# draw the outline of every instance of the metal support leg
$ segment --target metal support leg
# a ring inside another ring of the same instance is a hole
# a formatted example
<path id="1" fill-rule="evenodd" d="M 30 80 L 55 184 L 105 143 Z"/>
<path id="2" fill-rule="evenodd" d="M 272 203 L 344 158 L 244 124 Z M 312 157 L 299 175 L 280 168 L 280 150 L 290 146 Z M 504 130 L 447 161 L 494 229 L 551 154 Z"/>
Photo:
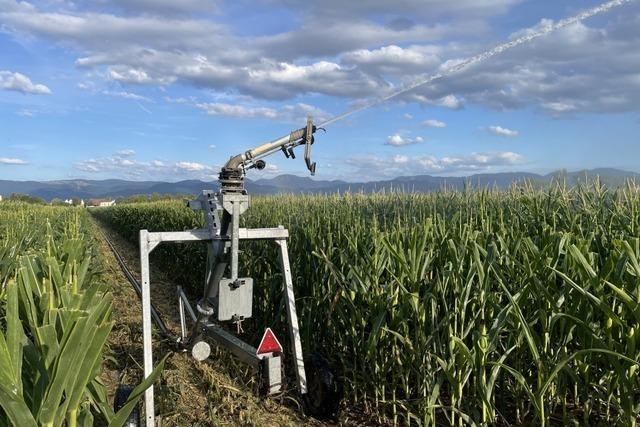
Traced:
<path id="1" fill-rule="evenodd" d="M 238 279 L 239 237 L 240 208 L 240 203 L 233 203 L 232 222 L 231 247 L 231 280 L 235 280 Z"/>
<path id="2" fill-rule="evenodd" d="M 281 266 L 284 282 L 284 288 L 287 306 L 287 315 L 289 324 L 289 328 L 291 336 L 291 343 L 293 347 L 293 354 L 295 359 L 296 373 L 300 394 L 307 394 L 307 389 L 306 376 L 298 322 L 295 304 L 295 299 L 289 260 L 287 240 L 275 240 L 280 248 L 280 258 Z"/>
<path id="3" fill-rule="evenodd" d="M 187 332 L 185 315 L 185 311 L 184 302 L 181 297 L 180 295 L 182 292 L 182 287 L 178 285 L 177 289 L 178 293 L 178 301 L 179 311 L 181 326 L 181 342 L 184 342 L 186 338 Z"/>
<path id="4" fill-rule="evenodd" d="M 195 322 L 197 321 L 197 317 L 193 309 L 190 304 L 188 299 L 184 293 L 184 292 L 180 286 L 178 290 L 179 297 L 182 302 L 183 306 L 187 311 L 192 321 Z"/>
<path id="5" fill-rule="evenodd" d="M 140 246 L 141 281 L 143 328 L 144 371 L 145 378 L 149 377 L 153 370 L 152 341 L 151 309 L 150 290 L 149 265 L 149 234 L 147 230 L 141 230 L 139 234 Z M 153 384 L 145 392 L 145 415 L 147 427 L 154 427 L 154 417 L 155 413 L 154 406 L 154 395 Z"/>

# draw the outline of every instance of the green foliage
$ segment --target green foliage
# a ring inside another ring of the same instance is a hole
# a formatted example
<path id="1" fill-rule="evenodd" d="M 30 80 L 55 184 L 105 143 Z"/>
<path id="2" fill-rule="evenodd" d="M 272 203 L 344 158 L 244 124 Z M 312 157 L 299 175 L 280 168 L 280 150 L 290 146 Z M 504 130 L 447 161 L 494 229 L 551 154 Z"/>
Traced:
<path id="1" fill-rule="evenodd" d="M 432 425 L 436 423 L 453 425 L 509 423 L 546 425 L 552 418 L 561 423 L 634 425 L 640 413 L 638 366 L 640 354 L 637 336 L 640 324 L 640 188 L 631 183 L 612 192 L 597 183 L 570 188 L 558 185 L 542 190 L 523 185 L 506 192 L 488 191 L 443 192 L 432 194 L 401 194 L 256 197 L 243 219 L 246 227 L 267 227 L 282 224 L 290 230 L 290 252 L 304 350 L 322 350 L 339 364 L 347 398 L 393 423 Z M 286 320 L 275 248 L 257 242 L 243 247 L 241 270 L 255 279 L 254 317 L 243 325 L 256 338 L 267 324 L 286 337 Z M 94 211 L 97 216 L 136 243 L 139 229 L 154 231 L 183 230 L 202 226 L 202 218 L 175 201 L 119 206 Z M 203 282 L 206 252 L 202 244 L 160 246 L 154 258 L 197 297 Z"/>
<path id="2" fill-rule="evenodd" d="M 23 204 L 8 204 L 0 206 L 0 277 L 2 281 L 2 297 L 0 301 L 0 395 L 0 425 L 33 426 L 92 426 L 96 417 L 107 423 L 126 417 L 125 411 L 115 415 L 109 406 L 104 388 L 99 381 L 103 348 L 113 324 L 111 320 L 112 297 L 101 281 L 97 280 L 93 258 L 93 240 L 87 232 L 86 212 L 60 207 L 36 207 Z M 144 388 L 154 379 L 149 378 Z"/>
<path id="3" fill-rule="evenodd" d="M 7 199 L 8 201 L 17 202 L 40 205 L 45 205 L 46 201 L 39 197 L 24 194 L 16 193 L 12 193 Z"/>
<path id="4" fill-rule="evenodd" d="M 122 204 L 143 203 L 163 201 L 189 199 L 194 197 L 191 195 L 185 195 L 169 193 L 165 194 L 161 194 L 156 192 L 150 195 L 144 194 L 137 195 L 133 195 L 117 200 L 118 204 Z"/>

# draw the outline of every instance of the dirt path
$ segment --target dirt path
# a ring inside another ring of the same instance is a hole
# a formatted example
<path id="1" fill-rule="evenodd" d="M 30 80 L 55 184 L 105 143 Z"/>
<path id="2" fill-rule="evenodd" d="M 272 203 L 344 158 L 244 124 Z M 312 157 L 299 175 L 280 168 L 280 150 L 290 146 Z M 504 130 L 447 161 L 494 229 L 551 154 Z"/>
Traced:
<path id="1" fill-rule="evenodd" d="M 155 360 L 170 352 L 161 380 L 155 386 L 156 412 L 161 415 L 161 426 L 322 426 L 316 420 L 304 418 L 296 408 L 298 404 L 291 396 L 285 395 L 261 400 L 253 391 L 257 385 L 251 369 L 234 362 L 226 352 L 212 348 L 212 356 L 205 362 L 196 362 L 189 354 L 172 351 L 172 345 L 154 333 L 154 356 Z M 119 381 L 130 384 L 137 384 L 142 376 L 142 345 L 141 310 L 138 296 L 125 277 L 107 244 L 100 236 L 98 230 L 105 232 L 133 273 L 138 278 L 139 265 L 137 249 L 114 233 L 94 220 L 99 241 L 99 250 L 106 280 L 113 284 L 114 306 L 113 317 L 116 322 L 108 341 L 108 359 L 102 377 L 111 397 Z M 179 322 L 176 299 L 174 291 L 175 287 L 158 268 L 152 268 L 153 303 L 158 309 L 167 327 L 177 335 L 179 331 Z"/>

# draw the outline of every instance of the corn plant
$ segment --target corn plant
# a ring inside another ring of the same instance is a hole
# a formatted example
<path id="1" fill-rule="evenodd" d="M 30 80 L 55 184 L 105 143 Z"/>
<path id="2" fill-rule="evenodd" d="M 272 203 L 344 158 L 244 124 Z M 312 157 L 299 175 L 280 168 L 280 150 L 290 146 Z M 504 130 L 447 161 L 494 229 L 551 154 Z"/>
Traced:
<path id="1" fill-rule="evenodd" d="M 116 415 L 110 408 L 104 388 L 99 380 L 104 345 L 113 324 L 111 318 L 112 298 L 104 283 L 97 280 L 93 263 L 93 240 L 87 232 L 85 212 L 64 208 L 35 207 L 16 204 L 3 204 L 0 213 L 2 233 L 0 252 L 2 291 L 0 302 L 0 367 L 0 425 L 33 426 L 92 426 L 96 420 L 114 426 L 122 425 L 144 390 L 157 378 L 163 364 L 135 390 L 127 404 Z"/>
<path id="2" fill-rule="evenodd" d="M 508 190 L 472 189 L 424 194 L 397 193 L 255 197 L 252 208 L 244 215 L 245 227 L 286 226 L 290 231 L 290 251 L 303 343 L 307 350 L 324 350 L 339 368 L 348 399 L 370 413 L 374 420 L 406 425 L 575 424 L 635 425 L 640 414 L 639 347 L 636 340 L 640 323 L 640 187 L 632 181 L 618 189 L 606 189 L 598 180 L 571 188 L 559 183 L 543 189 L 524 183 Z M 245 329 L 257 337 L 266 324 L 285 334 L 287 329 L 275 249 L 256 243 L 245 247 L 242 269 L 256 279 L 254 317 Z M 176 201 L 119 206 L 96 210 L 95 215 L 136 244 L 139 228 L 152 231 L 183 230 L 203 226 L 202 219 Z M 160 248 L 154 257 L 197 297 L 201 291 L 206 252 L 202 244 Z"/>

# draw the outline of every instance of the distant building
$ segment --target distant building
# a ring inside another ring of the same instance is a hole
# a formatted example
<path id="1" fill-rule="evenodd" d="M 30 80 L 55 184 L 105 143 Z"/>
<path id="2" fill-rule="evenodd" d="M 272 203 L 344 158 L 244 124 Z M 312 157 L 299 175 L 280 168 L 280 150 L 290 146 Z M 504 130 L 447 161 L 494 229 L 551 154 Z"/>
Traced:
<path id="1" fill-rule="evenodd" d="M 67 199 L 63 200 L 63 203 L 70 205 L 75 206 L 85 207 L 85 203 L 83 199 L 73 198 L 75 199 Z"/>
<path id="2" fill-rule="evenodd" d="M 90 199 L 88 202 L 87 206 L 90 207 L 106 207 L 115 205 L 115 200 L 111 199 Z"/>
<path id="3" fill-rule="evenodd" d="M 0 195 L 0 203 L 2 200 L 2 195 Z"/>

